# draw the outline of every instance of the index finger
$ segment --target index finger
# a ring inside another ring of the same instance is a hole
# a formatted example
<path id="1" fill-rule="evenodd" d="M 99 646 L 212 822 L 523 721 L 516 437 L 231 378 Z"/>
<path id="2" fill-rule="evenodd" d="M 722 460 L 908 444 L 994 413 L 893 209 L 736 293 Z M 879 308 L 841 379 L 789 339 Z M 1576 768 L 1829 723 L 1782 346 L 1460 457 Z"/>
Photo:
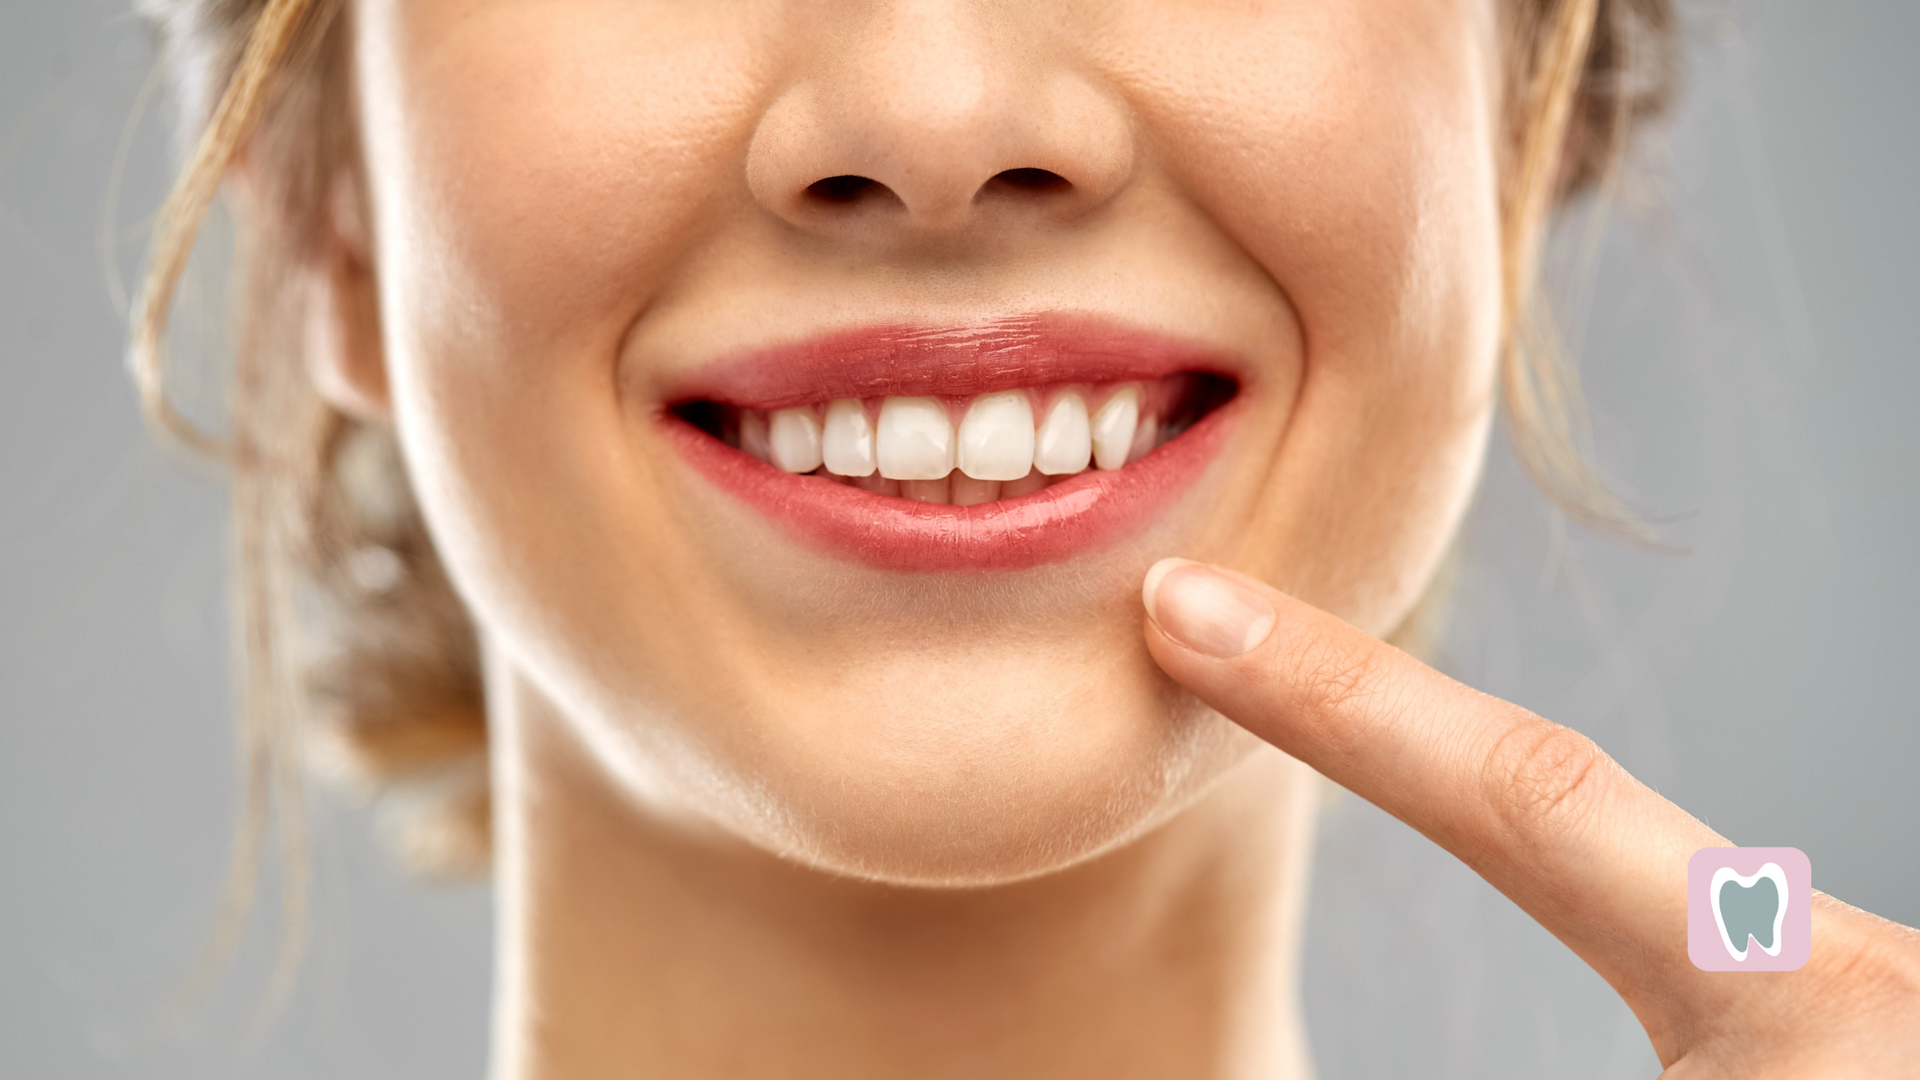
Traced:
<path id="1" fill-rule="evenodd" d="M 1686 864 L 1693 851 L 1727 841 L 1631 777 L 1587 737 L 1459 683 L 1341 620 L 1241 574 L 1182 560 L 1162 560 L 1146 578 L 1147 645 L 1161 667 L 1196 696 L 1265 740 L 1409 824 L 1467 863 L 1573 949 L 1625 994 L 1690 963 L 1686 958 Z"/>

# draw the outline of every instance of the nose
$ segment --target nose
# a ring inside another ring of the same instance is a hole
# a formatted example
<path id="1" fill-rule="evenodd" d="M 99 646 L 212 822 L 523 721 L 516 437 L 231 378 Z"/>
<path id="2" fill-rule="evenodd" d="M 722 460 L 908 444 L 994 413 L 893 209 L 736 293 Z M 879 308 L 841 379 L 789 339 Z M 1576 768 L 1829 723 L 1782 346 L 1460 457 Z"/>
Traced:
<path id="1" fill-rule="evenodd" d="M 1023 0 L 882 0 L 817 31 L 792 80 L 771 102 L 748 144 L 747 181 L 754 198 L 775 215 L 808 232 L 828 235 L 862 227 L 920 234 L 950 234 L 1013 217 L 1067 219 L 1102 205 L 1123 187 L 1133 168 L 1133 135 L 1123 101 L 1050 49 Z"/>

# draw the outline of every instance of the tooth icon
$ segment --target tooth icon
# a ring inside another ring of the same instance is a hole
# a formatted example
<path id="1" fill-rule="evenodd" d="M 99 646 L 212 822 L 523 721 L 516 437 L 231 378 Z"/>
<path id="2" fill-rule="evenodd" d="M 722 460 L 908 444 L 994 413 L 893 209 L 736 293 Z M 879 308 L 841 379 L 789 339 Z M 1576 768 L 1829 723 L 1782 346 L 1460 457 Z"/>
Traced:
<path id="1" fill-rule="evenodd" d="M 1745 962 L 1754 943 L 1769 956 L 1779 956 L 1782 947 L 1781 930 L 1789 904 L 1786 874 L 1778 863 L 1768 861 L 1753 875 L 1741 876 L 1730 867 L 1720 867 L 1712 876 L 1709 893 L 1711 907 L 1722 943 L 1736 961 Z"/>

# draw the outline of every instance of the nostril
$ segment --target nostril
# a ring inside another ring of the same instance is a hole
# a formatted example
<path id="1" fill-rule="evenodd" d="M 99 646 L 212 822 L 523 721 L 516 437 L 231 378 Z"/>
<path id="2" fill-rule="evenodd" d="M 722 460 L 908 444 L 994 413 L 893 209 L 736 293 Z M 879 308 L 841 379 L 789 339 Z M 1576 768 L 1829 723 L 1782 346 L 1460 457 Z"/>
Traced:
<path id="1" fill-rule="evenodd" d="M 1050 193 L 1068 190 L 1072 185 L 1067 179 L 1051 171 L 1038 168 L 1016 168 L 1002 171 L 991 178 L 982 190 L 983 194 L 994 188 L 1019 192 Z"/>
<path id="2" fill-rule="evenodd" d="M 821 201 L 838 204 L 848 204 L 877 195 L 888 193 L 886 186 L 870 178 L 854 175 L 839 175 L 825 178 L 815 182 L 806 189 L 809 196 Z"/>

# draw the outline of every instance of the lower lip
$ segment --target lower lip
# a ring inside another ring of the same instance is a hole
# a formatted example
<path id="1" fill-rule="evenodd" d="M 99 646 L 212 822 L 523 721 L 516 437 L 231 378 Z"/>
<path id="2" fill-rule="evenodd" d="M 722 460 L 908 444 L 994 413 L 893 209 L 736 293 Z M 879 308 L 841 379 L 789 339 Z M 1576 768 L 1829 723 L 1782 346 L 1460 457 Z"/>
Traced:
<path id="1" fill-rule="evenodd" d="M 1217 453 L 1238 401 L 1230 401 L 1209 413 L 1183 433 L 1120 471 L 1090 470 L 1029 495 L 968 507 L 923 503 L 878 494 L 818 477 L 785 473 L 727 445 L 670 412 L 663 417 L 666 434 L 695 469 L 714 484 L 762 514 L 799 543 L 832 557 L 901 572 L 1014 571 L 1065 559 L 1110 545 L 1145 528 L 1193 485 Z"/>

